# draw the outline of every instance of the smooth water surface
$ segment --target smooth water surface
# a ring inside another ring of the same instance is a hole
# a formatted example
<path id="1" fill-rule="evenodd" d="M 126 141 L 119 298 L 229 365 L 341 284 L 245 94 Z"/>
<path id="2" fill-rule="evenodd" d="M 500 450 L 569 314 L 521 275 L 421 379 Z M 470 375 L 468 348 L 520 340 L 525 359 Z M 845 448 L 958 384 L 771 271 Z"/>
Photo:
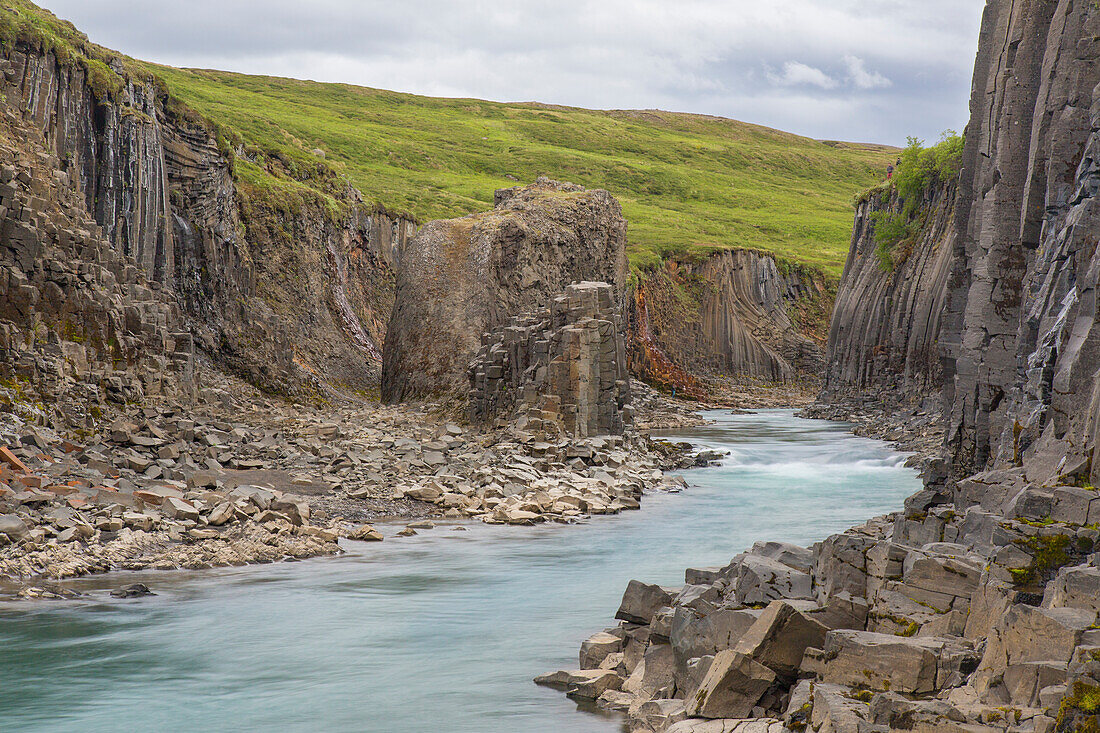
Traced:
<path id="1" fill-rule="evenodd" d="M 687 566 L 721 565 L 762 538 L 808 544 L 870 517 L 899 508 L 903 498 L 920 487 L 915 472 L 902 466 L 904 457 L 881 443 L 849 435 L 843 425 L 794 418 L 792 411 L 767 411 L 752 415 L 707 414 L 717 423 L 675 437 L 732 452 L 721 467 L 684 473 L 692 487 L 682 493 L 647 495 L 641 511 L 594 519 L 582 525 L 515 528 L 469 523 L 444 525 L 410 538 L 390 538 L 402 525 L 383 527 L 384 543 L 348 543 L 349 554 L 338 558 L 194 573 L 117 574 L 74 584 L 93 593 L 88 601 L 0 603 L 0 731 L 332 731 L 486 733 L 620 731 L 619 719 L 581 711 L 563 695 L 531 684 L 536 674 L 576 666 L 579 641 L 610 624 L 628 579 L 679 585 Z M 128 601 L 109 599 L 105 590 L 138 580 L 149 584 L 158 596 Z"/>

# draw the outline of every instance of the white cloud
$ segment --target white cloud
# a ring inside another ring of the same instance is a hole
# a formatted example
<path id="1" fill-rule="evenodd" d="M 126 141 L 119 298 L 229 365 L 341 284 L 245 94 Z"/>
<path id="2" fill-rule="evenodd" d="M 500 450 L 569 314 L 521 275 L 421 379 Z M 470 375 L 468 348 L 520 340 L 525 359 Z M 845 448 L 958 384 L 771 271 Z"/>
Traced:
<path id="1" fill-rule="evenodd" d="M 103 44 L 141 58 L 168 64 L 336 81 L 417 93 L 480 97 L 504 101 L 532 100 L 598 108 L 662 108 L 727 116 L 822 138 L 903 143 L 907 134 L 932 139 L 943 129 L 965 126 L 979 16 L 985 0 L 679 0 L 558 0 L 548 3 L 520 0 L 505 4 L 483 0 L 264 0 L 39 0 Z M 830 108 L 830 114 L 809 113 L 804 100 Z M 890 114 L 865 114 L 870 109 L 892 110 Z"/>
<path id="2" fill-rule="evenodd" d="M 866 68 L 864 61 L 860 58 L 852 55 L 845 55 L 844 61 L 848 71 L 848 80 L 859 89 L 871 89 L 888 87 L 893 84 L 888 78 L 876 72 L 869 72 Z"/>
<path id="3" fill-rule="evenodd" d="M 769 78 L 775 83 L 786 86 L 814 86 L 824 89 L 835 89 L 839 83 L 820 69 L 798 62 L 788 61 L 783 66 L 783 71 L 782 75 L 769 74 Z"/>

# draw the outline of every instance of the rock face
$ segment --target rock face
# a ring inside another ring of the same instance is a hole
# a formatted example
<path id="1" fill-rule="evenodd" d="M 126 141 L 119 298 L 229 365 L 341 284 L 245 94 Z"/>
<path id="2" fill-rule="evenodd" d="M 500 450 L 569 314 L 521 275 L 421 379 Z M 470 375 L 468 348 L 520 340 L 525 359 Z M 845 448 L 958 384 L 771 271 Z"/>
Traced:
<path id="1" fill-rule="evenodd" d="M 3 95 L 29 127 L 25 138 L 39 139 L 99 227 L 99 233 L 117 255 L 130 258 L 146 277 L 176 299 L 198 344 L 220 361 L 264 387 L 286 393 L 314 392 L 322 380 L 367 387 L 378 383 L 382 340 L 393 298 L 393 270 L 416 223 L 364 208 L 358 193 L 351 189 L 333 192 L 344 213 L 331 216 L 322 201 L 304 200 L 299 208 L 278 208 L 261 192 L 233 179 L 233 166 L 206 124 L 168 96 L 152 79 L 128 78 L 120 65 L 115 70 L 124 80 L 124 88 L 114 96 L 98 98 L 81 64 L 60 61 L 51 53 L 19 43 L 4 51 Z"/>
<path id="2" fill-rule="evenodd" d="M 634 287 L 630 313 L 630 355 L 632 371 L 656 381 L 687 387 L 691 376 L 729 375 L 741 379 L 768 383 L 817 378 L 825 363 L 820 343 L 807 336 L 811 312 L 827 313 L 829 297 L 823 275 L 791 266 L 780 269 L 773 257 L 746 249 L 718 252 L 697 262 L 667 262 L 658 269 L 647 271 Z"/>
<path id="3" fill-rule="evenodd" d="M 533 185 L 497 192 L 497 207 L 490 212 L 426 224 L 406 248 L 398 274 L 395 302 L 385 341 L 382 381 L 382 399 L 391 402 L 466 391 L 468 364 L 481 345 L 482 335 L 504 324 L 510 317 L 547 306 L 552 296 L 574 281 L 610 282 L 619 304 L 626 276 L 625 238 L 626 224 L 618 202 L 604 190 L 586 191 L 578 186 L 541 179 Z"/>
<path id="4" fill-rule="evenodd" d="M 605 283 L 582 283 L 570 286 L 540 314 L 513 317 L 506 326 L 491 332 L 469 368 L 471 421 L 483 423 L 520 416 L 519 428 L 550 433 L 562 433 L 575 437 L 604 434 L 620 434 L 630 419 L 629 386 L 621 315 L 616 311 L 613 287 Z"/>
<path id="5" fill-rule="evenodd" d="M 837 295 L 830 328 L 824 384 L 821 400 L 834 403 L 868 396 L 879 401 L 886 395 L 900 405 L 921 401 L 930 396 L 939 399 L 943 383 L 940 339 L 955 238 L 953 227 L 956 189 L 954 183 L 936 183 L 927 192 L 920 208 L 926 213 L 926 223 L 907 257 L 891 269 L 884 269 L 878 258 L 872 213 L 885 211 L 896 212 L 902 207 L 896 195 L 873 194 L 857 206 L 852 242 Z"/>
<path id="6" fill-rule="evenodd" d="M 751 717 L 762 726 L 780 717 L 791 731 L 1086 731 L 1100 727 L 1100 636 L 1097 632 L 1100 498 L 1095 450 L 1100 424 L 1100 329 L 1096 329 L 1100 225 L 1095 199 L 1100 186 L 1100 15 L 1092 2 L 990 0 L 986 7 L 974 80 L 972 112 L 956 196 L 947 184 L 926 193 L 926 229 L 903 264 L 889 274 L 878 269 L 867 216 L 901 202 L 874 200 L 861 207 L 831 333 L 826 400 L 897 393 L 894 408 L 944 392 L 947 462 L 926 473 L 926 488 L 906 500 L 903 510 L 856 527 L 803 550 L 759 544 L 718 571 L 688 571 L 682 590 L 664 589 L 668 604 L 603 632 L 623 639 L 622 691 L 598 698 L 603 705 L 627 710 L 634 730 L 658 730 L 645 708 L 663 697 L 664 712 L 690 716 L 674 724 L 682 729 L 735 729 Z M 675 663 L 646 685 L 667 644 Z M 784 616 L 801 621 L 789 631 L 777 621 Z"/>
<path id="7" fill-rule="evenodd" d="M 0 380 L 18 380 L 66 407 L 53 416 L 71 427 L 84 427 L 89 403 L 122 403 L 172 391 L 185 394 L 193 390 L 193 341 L 175 299 L 128 256 L 116 250 L 104 231 L 87 212 L 82 197 L 73 190 L 70 175 L 60 169 L 62 162 L 37 140 L 33 117 L 28 121 L 9 113 L 0 118 Z M 14 74 L 13 68 L 0 60 L 0 68 Z"/>
<path id="8" fill-rule="evenodd" d="M 949 418 L 948 443 L 956 477 L 989 467 L 1023 463 L 1029 478 L 1039 481 L 1074 472 L 1093 482 L 1100 477 L 1100 465 L 1091 459 L 1095 447 L 1098 403 L 1096 285 L 1100 267 L 1095 248 L 1100 229 L 1096 199 L 1100 117 L 1097 94 L 1100 18 L 1089 3 L 1031 2 L 1024 13 L 1007 1 L 987 4 L 976 67 L 956 218 L 957 237 L 945 331 Z"/>

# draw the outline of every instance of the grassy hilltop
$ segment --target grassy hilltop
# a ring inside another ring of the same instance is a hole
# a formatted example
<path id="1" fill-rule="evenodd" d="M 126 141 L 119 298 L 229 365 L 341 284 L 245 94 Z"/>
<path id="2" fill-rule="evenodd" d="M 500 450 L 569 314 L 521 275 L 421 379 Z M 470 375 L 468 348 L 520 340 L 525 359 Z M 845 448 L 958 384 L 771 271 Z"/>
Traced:
<path id="1" fill-rule="evenodd" d="M 822 142 L 734 120 L 656 111 L 597 111 L 528 103 L 506 104 L 467 99 L 440 99 L 360 87 L 139 64 L 93 44 L 72 27 L 24 0 L 0 0 L 0 37 L 34 39 L 64 52 L 75 49 L 108 95 L 120 86 L 102 60 L 121 59 L 128 75 L 136 67 L 157 76 L 176 101 L 201 113 L 216 126 L 227 150 L 235 151 L 234 175 L 252 191 L 275 196 L 298 193 L 331 197 L 337 189 L 333 179 L 347 178 L 372 204 L 423 221 L 462 215 L 490 207 L 494 189 L 529 181 L 541 174 L 611 191 L 622 202 L 629 225 L 630 256 L 633 267 L 650 266 L 662 257 L 718 247 L 755 247 L 838 276 L 846 257 L 851 229 L 853 195 L 882 180 L 884 167 L 896 157 L 897 150 L 878 146 Z"/>

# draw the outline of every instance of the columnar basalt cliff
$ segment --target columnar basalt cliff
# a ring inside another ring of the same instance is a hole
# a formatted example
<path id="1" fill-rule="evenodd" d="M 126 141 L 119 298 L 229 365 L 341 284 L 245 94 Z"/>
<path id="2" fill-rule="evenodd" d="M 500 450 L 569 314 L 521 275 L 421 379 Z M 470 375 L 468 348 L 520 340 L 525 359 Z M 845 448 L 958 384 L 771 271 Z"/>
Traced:
<path id="1" fill-rule="evenodd" d="M 109 94 L 95 87 L 81 64 L 62 62 L 52 53 L 19 43 L 8 50 L 4 94 L 23 114 L 55 156 L 117 253 L 133 258 L 149 278 L 176 294 L 199 344 L 229 367 L 266 388 L 288 393 L 311 392 L 324 382 L 366 387 L 377 384 L 385 323 L 392 305 L 393 271 L 406 241 L 415 231 L 415 223 L 364 207 L 358 192 L 347 186 L 334 192 L 341 213 L 334 214 L 323 200 L 306 195 L 276 196 L 233 179 L 232 164 L 207 123 L 167 96 L 153 78 L 137 78 L 115 61 L 114 70 L 125 84 Z"/>
<path id="2" fill-rule="evenodd" d="M 621 308 L 626 272 L 625 240 L 626 226 L 619 204 L 609 193 L 542 178 L 533 185 L 497 191 L 497 207 L 491 212 L 426 224 L 406 248 L 398 274 L 395 304 L 386 337 L 382 381 L 382 397 L 390 402 L 449 394 L 466 396 L 468 364 L 480 347 L 483 334 L 505 323 L 511 316 L 547 306 L 552 296 L 577 280 L 607 282 L 613 286 L 617 308 Z"/>
<path id="3" fill-rule="evenodd" d="M 648 379 L 691 392 L 704 390 L 695 379 L 724 375 L 743 380 L 770 383 L 817 379 L 825 363 L 820 341 L 814 338 L 814 320 L 827 314 L 831 294 L 822 274 L 790 265 L 780 267 L 772 256 L 749 250 L 729 250 L 688 262 L 668 261 L 656 269 L 643 272 L 634 287 L 630 313 L 631 370 Z"/>
<path id="4" fill-rule="evenodd" d="M 1096 251 L 1100 220 L 1095 201 L 1100 120 L 1098 103 L 1100 12 L 1094 3 L 1044 2 L 1021 3 L 993 2 L 987 6 L 977 62 L 956 222 L 957 238 L 946 325 L 949 447 L 953 471 L 958 477 L 988 467 L 1023 466 L 1031 480 L 1048 481 L 1070 476 L 1094 482 L 1100 475 L 1094 459 L 1098 387 L 1095 354 L 1098 342 L 1095 290 L 1100 267 Z"/>
<path id="5" fill-rule="evenodd" d="M 902 206 L 895 191 L 874 192 L 857 204 L 851 248 L 837 294 L 830 329 L 822 399 L 831 403 L 868 400 L 902 406 L 940 395 L 943 381 L 940 341 L 948 278 L 954 250 L 954 214 L 956 190 L 954 183 L 934 183 L 919 206 L 924 221 L 917 236 L 907 243 L 893 262 L 884 262 L 876 237 L 873 215 L 878 212 L 899 213 Z"/>
<path id="6" fill-rule="evenodd" d="M 568 286 L 543 312 L 514 316 L 505 326 L 483 336 L 483 346 L 469 366 L 470 387 L 469 402 L 471 421 L 483 424 L 515 421 L 520 429 L 578 437 L 621 434 L 630 420 L 631 409 L 626 405 L 630 397 L 623 324 L 611 284 L 585 282 Z"/>

